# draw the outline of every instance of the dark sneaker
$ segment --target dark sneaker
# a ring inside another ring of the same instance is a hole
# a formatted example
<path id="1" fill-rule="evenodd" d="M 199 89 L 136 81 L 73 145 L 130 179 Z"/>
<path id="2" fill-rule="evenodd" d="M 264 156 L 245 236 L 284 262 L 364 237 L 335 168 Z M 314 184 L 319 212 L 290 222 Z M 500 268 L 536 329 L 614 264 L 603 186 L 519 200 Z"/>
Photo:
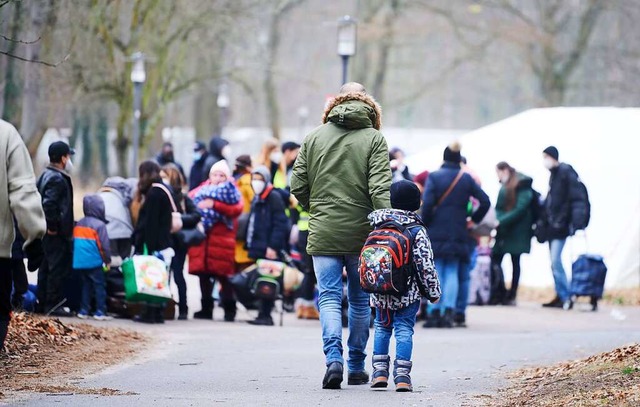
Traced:
<path id="1" fill-rule="evenodd" d="M 249 324 L 259 326 L 273 326 L 274 324 L 273 319 L 270 317 L 266 318 L 262 317 L 259 317 L 254 320 L 250 321 L 248 321 Z"/>
<path id="2" fill-rule="evenodd" d="M 466 317 L 464 313 L 456 313 L 453 317 L 453 322 L 455 327 L 465 328 L 467 327 L 466 322 Z"/>
<path id="3" fill-rule="evenodd" d="M 323 379 L 322 388 L 325 389 L 340 389 L 343 378 L 343 367 L 342 363 L 338 362 L 332 362 L 327 368 L 325 375 Z"/>
<path id="4" fill-rule="evenodd" d="M 362 372 L 349 372 L 348 375 L 348 385 L 361 385 L 368 384 L 369 382 L 369 376 L 368 372 L 364 371 L 360 371 Z"/>
<path id="5" fill-rule="evenodd" d="M 556 297 L 551 301 L 542 305 L 543 307 L 548 308 L 562 308 L 564 304 L 562 300 L 558 297 Z"/>
<path id="6" fill-rule="evenodd" d="M 425 315 L 426 321 L 423 325 L 423 328 L 435 328 L 439 327 L 441 318 L 440 310 L 436 310 L 431 313 L 431 315 Z"/>

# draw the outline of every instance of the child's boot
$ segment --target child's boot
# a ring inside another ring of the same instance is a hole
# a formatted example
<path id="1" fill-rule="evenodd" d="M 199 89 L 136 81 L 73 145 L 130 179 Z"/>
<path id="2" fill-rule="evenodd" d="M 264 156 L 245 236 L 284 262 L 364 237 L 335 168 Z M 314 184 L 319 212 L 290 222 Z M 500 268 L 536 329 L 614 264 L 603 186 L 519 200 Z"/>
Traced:
<path id="1" fill-rule="evenodd" d="M 412 367 L 412 362 L 404 360 L 396 360 L 394 364 L 394 380 L 397 392 L 412 392 L 413 390 L 410 374 Z"/>
<path id="2" fill-rule="evenodd" d="M 390 358 L 388 355 L 373 355 L 373 368 L 372 381 L 371 388 L 386 388 L 388 385 L 389 372 Z"/>

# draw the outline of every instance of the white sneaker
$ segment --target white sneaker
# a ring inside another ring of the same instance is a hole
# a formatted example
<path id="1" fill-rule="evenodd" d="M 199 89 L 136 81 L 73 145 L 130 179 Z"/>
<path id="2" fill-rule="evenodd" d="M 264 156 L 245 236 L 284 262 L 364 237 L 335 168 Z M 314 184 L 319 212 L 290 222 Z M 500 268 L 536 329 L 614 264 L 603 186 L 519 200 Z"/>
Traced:
<path id="1" fill-rule="evenodd" d="M 109 321 L 113 319 L 113 317 L 106 315 L 101 314 L 97 314 L 93 316 L 94 319 L 98 321 Z"/>
<path id="2" fill-rule="evenodd" d="M 88 314 L 83 313 L 79 313 L 78 312 L 77 317 L 80 319 L 84 320 L 88 318 L 89 317 Z"/>

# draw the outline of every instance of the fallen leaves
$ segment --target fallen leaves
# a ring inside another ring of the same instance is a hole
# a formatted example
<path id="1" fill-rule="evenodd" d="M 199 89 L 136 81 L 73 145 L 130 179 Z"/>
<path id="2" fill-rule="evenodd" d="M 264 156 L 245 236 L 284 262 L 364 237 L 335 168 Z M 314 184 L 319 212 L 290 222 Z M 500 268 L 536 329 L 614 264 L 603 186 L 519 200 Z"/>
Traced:
<path id="1" fill-rule="evenodd" d="M 640 406 L 640 370 L 634 370 L 640 363 L 640 344 L 633 344 L 583 359 L 549 366 L 518 370 L 510 376 L 513 385 L 499 393 L 499 397 L 494 398 L 486 405 L 507 407 L 516 406 L 556 406 L 560 405 L 579 406 Z"/>
<path id="2" fill-rule="evenodd" d="M 58 319 L 19 313 L 12 317 L 8 335 L 5 345 L 6 353 L 0 353 L 0 387 L 5 392 L 0 394 L 0 399 L 14 395 L 18 392 L 57 394 L 94 394 L 105 395 L 124 394 L 117 390 L 109 389 L 94 389 L 78 387 L 67 383 L 79 372 L 93 372 L 132 356 L 146 339 L 139 333 L 119 328 L 97 327 L 87 324 L 64 323 Z"/>

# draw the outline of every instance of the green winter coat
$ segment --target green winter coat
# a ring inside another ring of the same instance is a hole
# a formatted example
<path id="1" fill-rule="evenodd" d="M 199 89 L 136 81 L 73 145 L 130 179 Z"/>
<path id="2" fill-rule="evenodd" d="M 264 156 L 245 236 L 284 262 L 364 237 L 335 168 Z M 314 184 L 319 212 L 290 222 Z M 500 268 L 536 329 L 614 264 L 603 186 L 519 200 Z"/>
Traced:
<path id="1" fill-rule="evenodd" d="M 371 97 L 361 94 L 339 95 L 326 109 L 324 119 L 324 124 L 314 130 L 305 138 L 294 166 L 291 182 L 291 192 L 305 209 L 309 210 L 309 233 L 307 251 L 310 255 L 346 255 L 359 254 L 371 229 L 367 216 L 375 210 L 390 208 L 390 198 L 391 172 L 389 163 L 387 143 L 380 131 L 380 108 Z"/>
<path id="2" fill-rule="evenodd" d="M 532 184 L 532 179 L 520 173 L 515 174 L 520 180 L 516 192 L 516 205 L 510 210 L 506 211 L 506 187 L 502 186 L 499 193 L 496 205 L 496 211 L 497 219 L 500 223 L 497 230 L 496 241 L 494 248 L 495 254 L 508 254 L 519 255 L 525 253 L 529 253 L 531 248 L 532 228 L 533 215 L 531 209 L 531 201 L 533 197 Z"/>

